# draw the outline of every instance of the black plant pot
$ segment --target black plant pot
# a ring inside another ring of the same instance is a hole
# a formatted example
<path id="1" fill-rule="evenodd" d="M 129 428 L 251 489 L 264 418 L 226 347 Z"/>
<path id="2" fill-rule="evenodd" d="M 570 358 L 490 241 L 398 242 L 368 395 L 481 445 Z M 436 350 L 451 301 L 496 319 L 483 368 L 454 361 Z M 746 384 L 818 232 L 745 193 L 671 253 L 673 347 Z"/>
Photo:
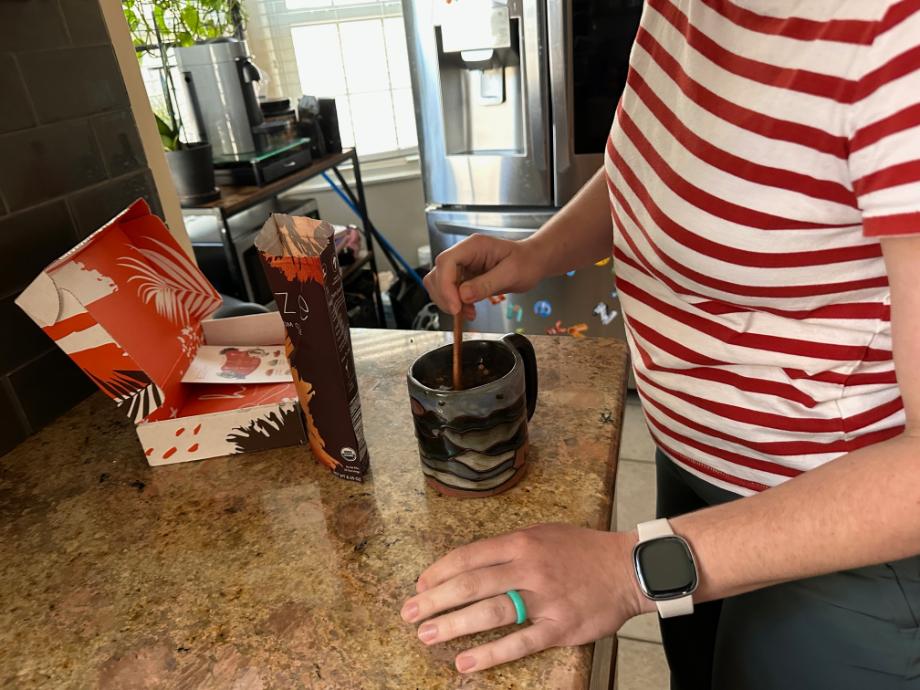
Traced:
<path id="1" fill-rule="evenodd" d="M 175 151 L 166 151 L 167 162 L 182 205 L 189 206 L 208 202 L 220 198 L 220 192 L 215 186 L 215 179 L 211 144 L 204 142 L 185 144 L 179 149 Z"/>

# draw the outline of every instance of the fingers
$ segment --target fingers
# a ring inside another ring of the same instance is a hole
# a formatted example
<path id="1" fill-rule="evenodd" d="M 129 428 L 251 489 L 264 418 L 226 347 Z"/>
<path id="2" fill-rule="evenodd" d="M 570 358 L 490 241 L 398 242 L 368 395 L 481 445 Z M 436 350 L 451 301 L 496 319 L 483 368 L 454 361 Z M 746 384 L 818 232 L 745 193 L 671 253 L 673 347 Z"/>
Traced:
<path id="1" fill-rule="evenodd" d="M 458 637 L 509 625 L 516 621 L 516 611 L 510 598 L 504 593 L 478 602 L 460 610 L 437 617 L 421 625 L 417 633 L 421 641 L 428 645 L 453 639 Z"/>
<path id="2" fill-rule="evenodd" d="M 508 278 L 501 275 L 504 266 L 500 263 L 498 266 L 482 275 L 473 278 L 462 283 L 459 288 L 459 295 L 463 303 L 468 304 L 487 298 L 501 291 L 498 289 L 499 281 Z"/>
<path id="3" fill-rule="evenodd" d="M 510 564 L 503 564 L 461 573 L 441 584 L 425 591 L 411 598 L 404 604 L 401 615 L 408 623 L 427 619 L 438 613 L 506 592 L 511 589 L 523 587 L 522 578 L 519 569 Z"/>
<path id="4" fill-rule="evenodd" d="M 431 297 L 439 307 L 450 314 L 455 315 L 463 308 L 463 302 L 469 302 L 473 300 L 461 300 L 457 285 L 461 273 L 468 278 L 491 270 L 504 259 L 512 250 L 514 243 L 503 240 L 478 235 L 474 235 L 438 255 L 435 261 L 435 268 L 426 276 L 425 283 Z M 494 274 L 490 280 L 496 280 Z"/>
<path id="5" fill-rule="evenodd" d="M 521 629 L 497 640 L 463 652 L 456 658 L 456 666 L 459 671 L 465 673 L 482 670 L 518 659 L 537 652 L 552 646 L 553 637 L 551 623 L 539 623 Z"/>
<path id="6" fill-rule="evenodd" d="M 482 540 L 461 546 L 449 552 L 422 572 L 417 581 L 416 588 L 419 593 L 436 586 L 464 572 L 506 563 L 511 560 L 520 537 L 519 533 L 511 533 Z"/>
<path id="7" fill-rule="evenodd" d="M 457 291 L 456 284 L 457 266 L 445 258 L 445 254 L 440 254 L 436 260 L 434 269 L 426 275 L 423 281 L 431 299 L 443 310 L 449 314 L 454 315 L 460 310 L 461 302 Z"/>

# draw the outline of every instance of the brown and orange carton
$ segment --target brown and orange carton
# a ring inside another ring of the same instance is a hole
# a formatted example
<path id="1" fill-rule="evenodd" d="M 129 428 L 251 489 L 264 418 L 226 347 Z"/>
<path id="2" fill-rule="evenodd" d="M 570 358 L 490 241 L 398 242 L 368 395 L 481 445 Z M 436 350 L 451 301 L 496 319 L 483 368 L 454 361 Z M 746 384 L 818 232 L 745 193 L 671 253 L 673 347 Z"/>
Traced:
<path id="1" fill-rule="evenodd" d="M 308 433 L 308 442 L 315 457 L 339 477 L 361 482 L 369 467 L 369 458 L 363 432 L 362 416 L 343 288 L 333 240 L 334 230 L 330 224 L 310 218 L 273 214 L 265 223 L 255 242 L 286 330 L 285 347 Z"/>

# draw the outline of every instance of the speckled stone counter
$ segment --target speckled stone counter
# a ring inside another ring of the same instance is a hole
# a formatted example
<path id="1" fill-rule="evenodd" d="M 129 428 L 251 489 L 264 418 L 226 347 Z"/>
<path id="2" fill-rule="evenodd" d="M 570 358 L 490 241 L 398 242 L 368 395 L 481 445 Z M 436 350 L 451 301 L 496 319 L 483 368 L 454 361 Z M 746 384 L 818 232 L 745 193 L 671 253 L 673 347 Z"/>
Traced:
<path id="1" fill-rule="evenodd" d="M 95 395 L 0 460 L 0 686 L 15 688 L 174 688 L 254 690 L 260 688 L 424 689 L 453 688 L 523 688 L 562 690 L 588 687 L 593 646 L 552 650 L 477 675 L 459 676 L 451 662 L 464 643 L 425 648 L 397 614 L 421 570 L 445 551 L 460 544 L 537 522 L 560 521 L 601 528 L 609 523 L 625 385 L 626 347 L 619 340 L 534 337 L 541 375 L 538 409 L 531 425 L 531 470 L 521 485 L 498 497 L 468 500 L 445 498 L 426 488 L 419 465 L 405 383 L 405 372 L 416 355 L 451 340 L 448 334 L 365 330 L 352 333 L 373 475 L 363 485 L 338 479 L 314 462 L 306 448 L 296 447 L 149 469 L 132 428 L 106 397 Z"/>

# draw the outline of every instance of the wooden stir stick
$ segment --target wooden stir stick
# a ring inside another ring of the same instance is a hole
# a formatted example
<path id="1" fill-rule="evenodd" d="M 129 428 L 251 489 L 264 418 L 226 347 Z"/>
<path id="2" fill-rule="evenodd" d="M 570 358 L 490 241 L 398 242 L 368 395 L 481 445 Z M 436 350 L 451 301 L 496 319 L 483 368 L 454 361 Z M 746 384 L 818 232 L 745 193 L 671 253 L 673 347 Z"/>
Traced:
<path id="1" fill-rule="evenodd" d="M 461 310 L 454 316 L 453 335 L 453 390 L 463 390 L 462 373 L 462 345 L 463 323 L 463 307 L 461 302 Z"/>
<path id="2" fill-rule="evenodd" d="M 462 310 L 454 317 L 453 336 L 454 340 L 453 345 L 453 390 L 463 390 L 462 379 L 462 347 L 463 319 Z"/>

